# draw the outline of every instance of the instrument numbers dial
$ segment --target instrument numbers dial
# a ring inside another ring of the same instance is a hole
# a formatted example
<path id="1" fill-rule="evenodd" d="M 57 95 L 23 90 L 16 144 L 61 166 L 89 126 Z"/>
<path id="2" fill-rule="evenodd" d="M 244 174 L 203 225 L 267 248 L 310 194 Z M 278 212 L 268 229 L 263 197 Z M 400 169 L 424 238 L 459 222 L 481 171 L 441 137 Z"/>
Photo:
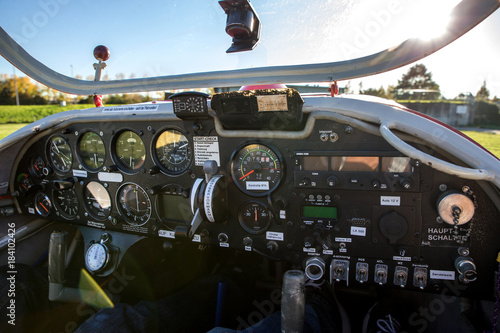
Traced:
<path id="1" fill-rule="evenodd" d="M 130 224 L 139 226 L 144 224 L 151 218 L 152 206 L 149 197 L 144 189 L 138 185 L 130 183 L 129 184 L 125 184 L 118 190 L 117 199 L 117 206 L 122 217 Z"/>
<path id="2" fill-rule="evenodd" d="M 146 154 L 146 149 L 143 141 L 139 135 L 132 131 L 129 130 L 121 132 L 114 141 L 115 161 L 122 170 L 126 172 L 134 172 L 140 169 L 145 162 Z"/>
<path id="3" fill-rule="evenodd" d="M 192 159 L 192 155 L 190 143 L 184 134 L 177 130 L 173 129 L 169 129 L 160 133 L 160 135 L 155 139 L 154 146 L 154 154 L 153 154 L 155 161 L 160 167 L 164 171 L 169 174 L 180 174 L 188 168 Z"/>
<path id="4" fill-rule="evenodd" d="M 79 203 L 77 195 L 73 189 L 66 189 L 62 190 L 54 191 L 54 203 L 57 210 L 63 218 L 72 219 L 76 217 L 78 212 L 78 205 Z"/>
<path id="5" fill-rule="evenodd" d="M 250 144 L 238 150 L 234 155 L 232 159 L 232 166 L 231 168 L 233 180 L 240 190 L 250 195 L 257 196 L 264 196 L 270 193 L 277 188 L 282 178 L 283 172 L 283 166 L 279 155 L 273 150 L 267 146 L 260 144 Z"/>
<path id="6" fill-rule="evenodd" d="M 92 272 L 96 272 L 101 270 L 105 267 L 109 260 L 109 256 L 110 256 L 108 248 L 104 244 L 98 243 L 93 243 L 88 249 L 85 255 L 85 261 L 87 269 Z"/>
<path id="7" fill-rule="evenodd" d="M 254 234 L 259 234 L 267 230 L 269 226 L 270 222 L 270 215 L 269 211 L 265 205 L 261 203 L 257 202 L 247 202 L 242 205 L 239 210 L 238 214 L 238 218 L 241 226 L 248 232 Z"/>
<path id="8" fill-rule="evenodd" d="M 61 173 L 66 173 L 71 169 L 72 165 L 72 153 L 71 148 L 67 141 L 63 137 L 59 136 L 53 136 L 48 142 L 47 148 L 47 152 L 48 158 L 51 164 L 55 169 Z"/>
<path id="9" fill-rule="evenodd" d="M 84 167 L 92 171 L 100 169 L 104 164 L 106 156 L 106 149 L 103 141 L 100 136 L 96 133 L 90 131 L 84 133 L 81 137 L 79 141 L 78 148 L 78 154 Z"/>

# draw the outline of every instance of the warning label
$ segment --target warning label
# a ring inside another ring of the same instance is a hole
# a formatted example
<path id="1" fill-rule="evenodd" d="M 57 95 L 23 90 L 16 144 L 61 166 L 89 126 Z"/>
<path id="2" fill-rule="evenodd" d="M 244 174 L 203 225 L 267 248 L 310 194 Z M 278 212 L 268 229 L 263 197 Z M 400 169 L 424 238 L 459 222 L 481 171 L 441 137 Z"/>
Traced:
<path id="1" fill-rule="evenodd" d="M 195 166 L 203 166 L 205 161 L 210 160 L 215 160 L 220 167 L 220 157 L 218 140 L 218 136 L 194 136 L 193 139 L 194 144 Z"/>

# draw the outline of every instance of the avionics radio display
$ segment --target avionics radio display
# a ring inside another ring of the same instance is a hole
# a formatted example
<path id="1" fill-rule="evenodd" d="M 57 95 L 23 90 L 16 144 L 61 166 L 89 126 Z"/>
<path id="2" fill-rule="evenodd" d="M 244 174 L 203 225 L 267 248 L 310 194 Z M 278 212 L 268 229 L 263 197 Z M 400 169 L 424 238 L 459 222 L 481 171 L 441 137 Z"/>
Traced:
<path id="1" fill-rule="evenodd" d="M 337 209 L 336 207 L 324 206 L 303 206 L 303 212 L 302 216 L 305 218 L 309 218 L 330 219 L 337 219 Z"/>
<path id="2" fill-rule="evenodd" d="M 303 156 L 303 171 L 333 171 L 356 172 L 387 172 L 398 173 L 411 172 L 410 157 L 390 157 L 368 156 Z"/>

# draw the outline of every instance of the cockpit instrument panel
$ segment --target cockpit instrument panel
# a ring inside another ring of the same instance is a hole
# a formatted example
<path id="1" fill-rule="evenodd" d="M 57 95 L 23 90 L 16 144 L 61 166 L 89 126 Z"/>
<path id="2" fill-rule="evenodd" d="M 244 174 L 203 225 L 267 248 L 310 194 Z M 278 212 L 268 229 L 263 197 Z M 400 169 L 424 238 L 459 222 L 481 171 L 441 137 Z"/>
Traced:
<path id="1" fill-rule="evenodd" d="M 56 132 L 43 132 L 29 142 L 17 160 L 13 187 L 20 193 L 16 199 L 21 213 L 86 227 L 175 241 L 185 241 L 200 245 L 257 252 L 278 260 L 287 260 L 302 267 L 316 279 L 314 265 L 320 265 L 325 275 L 349 286 L 391 286 L 417 290 L 440 291 L 453 276 L 469 282 L 464 293 L 488 296 L 493 274 L 491 266 L 479 256 L 469 259 L 464 248 L 493 252 L 478 245 L 481 241 L 494 243 L 499 226 L 488 224 L 488 231 L 477 221 L 499 220 L 498 212 L 480 183 L 445 174 L 398 152 L 381 137 L 332 120 L 317 121 L 307 137 L 299 140 L 280 138 L 233 137 L 219 134 L 212 118 L 180 119 L 172 116 L 153 123 L 145 117 L 127 121 L 118 118 L 105 124 L 89 121 L 76 122 Z M 471 267 L 484 284 L 468 281 L 463 267 Z M 86 262 L 98 273 L 105 260 Z M 95 246 L 96 255 L 102 257 L 105 251 Z M 463 257 L 455 264 L 456 257 Z"/>

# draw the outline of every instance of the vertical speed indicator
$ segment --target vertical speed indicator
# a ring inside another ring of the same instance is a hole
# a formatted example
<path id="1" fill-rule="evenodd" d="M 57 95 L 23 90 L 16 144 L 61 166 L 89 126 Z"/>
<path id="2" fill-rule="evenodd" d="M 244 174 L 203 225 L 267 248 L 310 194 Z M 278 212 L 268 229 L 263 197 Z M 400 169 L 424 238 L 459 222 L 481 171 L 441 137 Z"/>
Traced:
<path id="1" fill-rule="evenodd" d="M 240 190 L 252 196 L 264 196 L 276 189 L 280 182 L 284 171 L 283 164 L 279 155 L 272 149 L 267 146 L 260 144 L 251 144 L 245 146 L 234 153 L 232 160 L 232 164 L 231 168 L 233 180 Z"/>

